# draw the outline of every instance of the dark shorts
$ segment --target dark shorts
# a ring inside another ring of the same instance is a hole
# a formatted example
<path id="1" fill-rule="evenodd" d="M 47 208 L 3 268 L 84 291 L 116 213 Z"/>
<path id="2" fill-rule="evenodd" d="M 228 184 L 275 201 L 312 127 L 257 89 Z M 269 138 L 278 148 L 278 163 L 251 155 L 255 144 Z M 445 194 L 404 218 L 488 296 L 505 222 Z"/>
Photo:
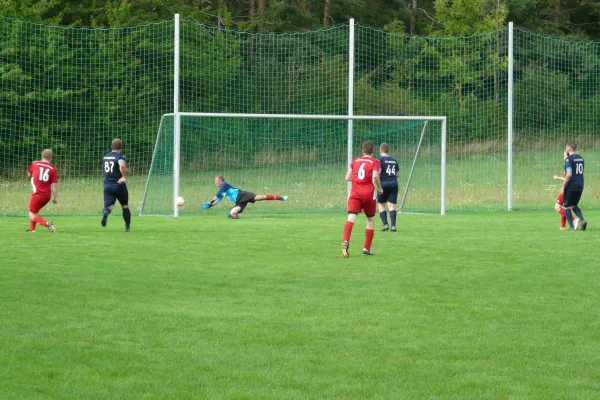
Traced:
<path id="1" fill-rule="evenodd" d="M 563 208 L 575 207 L 579 205 L 578 204 L 582 195 L 583 189 L 567 189 L 564 193 L 564 197 Z"/>
<path id="2" fill-rule="evenodd" d="M 43 195 L 39 193 L 33 193 L 30 200 L 29 207 L 29 211 L 35 214 L 39 213 L 40 210 L 50 201 L 51 197 L 51 195 Z"/>
<path id="3" fill-rule="evenodd" d="M 128 190 L 126 184 L 117 184 L 115 185 L 104 185 L 104 203 L 105 207 L 109 207 L 114 205 L 117 199 L 122 206 L 128 205 Z"/>
<path id="4" fill-rule="evenodd" d="M 377 200 L 378 203 L 382 204 L 388 202 L 393 204 L 397 204 L 398 192 L 398 185 L 390 185 L 388 186 L 382 186 L 383 192 L 382 194 L 378 195 Z"/>
<path id="5" fill-rule="evenodd" d="M 240 213 L 244 210 L 248 203 L 254 203 L 255 201 L 254 199 L 257 195 L 251 192 L 245 191 L 240 190 L 236 199 L 236 206 L 240 208 L 239 214 Z"/>

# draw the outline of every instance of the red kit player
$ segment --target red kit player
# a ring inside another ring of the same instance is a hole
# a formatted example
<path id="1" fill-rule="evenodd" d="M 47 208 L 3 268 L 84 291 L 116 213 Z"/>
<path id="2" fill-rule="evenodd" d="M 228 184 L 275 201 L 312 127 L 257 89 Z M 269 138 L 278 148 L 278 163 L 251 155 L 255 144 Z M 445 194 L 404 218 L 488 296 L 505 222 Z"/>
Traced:
<path id="1" fill-rule="evenodd" d="M 56 168 L 51 164 L 52 158 L 52 150 L 46 148 L 42 153 L 42 160 L 33 162 L 28 171 L 28 177 L 30 177 L 33 190 L 30 201 L 29 206 L 30 227 L 28 232 L 35 232 L 36 224 L 47 227 L 50 232 L 55 232 L 54 223 L 47 221 L 37 213 L 50 201 L 52 194 L 54 198 L 53 203 L 58 204 L 57 191 L 58 173 Z"/>
<path id="2" fill-rule="evenodd" d="M 371 246 L 374 235 L 374 217 L 376 213 L 376 201 L 374 197 L 374 192 L 376 188 L 379 195 L 383 192 L 379 176 L 380 164 L 379 160 L 372 157 L 374 150 L 374 145 L 371 141 L 367 141 L 362 144 L 362 156 L 353 160 L 345 177 L 345 181 L 352 182 L 352 188 L 350 196 L 348 200 L 348 218 L 345 224 L 343 233 L 342 254 L 344 258 L 349 257 L 349 245 L 353 227 L 357 216 L 363 210 L 367 218 L 367 225 L 365 233 L 365 238 L 363 254 L 368 255 L 374 255 L 371 251 Z"/>

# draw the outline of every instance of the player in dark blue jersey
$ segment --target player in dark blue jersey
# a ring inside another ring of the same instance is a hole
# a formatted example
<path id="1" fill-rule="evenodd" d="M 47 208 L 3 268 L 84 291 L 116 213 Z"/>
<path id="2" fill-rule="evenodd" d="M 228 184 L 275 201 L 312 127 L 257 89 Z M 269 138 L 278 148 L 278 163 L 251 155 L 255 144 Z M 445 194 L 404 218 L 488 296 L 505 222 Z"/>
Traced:
<path id="1" fill-rule="evenodd" d="M 569 142 L 566 146 L 566 152 L 568 156 L 565 160 L 565 177 L 562 185 L 561 192 L 564 196 L 563 208 L 565 209 L 565 215 L 571 230 L 575 230 L 572 218 L 573 211 L 579 219 L 581 230 L 586 230 L 587 226 L 587 222 L 584 218 L 580 208 L 578 206 L 584 187 L 584 159 L 576 152 L 577 146 L 574 142 Z"/>
<path id="2" fill-rule="evenodd" d="M 123 210 L 123 218 L 125 222 L 125 233 L 130 231 L 131 214 L 128 205 L 128 191 L 126 183 L 126 178 L 128 171 L 126 164 L 125 157 L 121 154 L 122 148 L 122 143 L 120 139 L 114 139 L 111 144 L 111 152 L 107 154 L 103 157 L 104 185 L 104 206 L 101 224 L 104 228 L 106 226 L 108 217 L 116 201 L 118 200 Z"/>
<path id="3" fill-rule="evenodd" d="M 219 188 L 212 200 L 203 203 L 202 208 L 207 209 L 221 202 L 224 197 L 235 203 L 235 205 L 228 215 L 228 218 L 235 219 L 239 218 L 238 214 L 242 213 L 248 203 L 253 203 L 257 201 L 274 200 L 287 201 L 288 197 L 269 194 L 265 195 L 257 195 L 251 192 L 241 190 L 224 181 L 223 176 L 219 175 L 215 177 L 215 185 Z"/>
<path id="4" fill-rule="evenodd" d="M 398 178 L 400 175 L 399 166 L 397 160 L 389 155 L 390 147 L 387 143 L 380 144 L 380 177 L 383 193 L 378 195 L 377 199 L 380 217 L 383 224 L 382 231 L 390 229 L 387 218 L 385 203 L 387 202 L 391 223 L 391 231 L 396 232 L 396 208 L 398 193 Z"/>

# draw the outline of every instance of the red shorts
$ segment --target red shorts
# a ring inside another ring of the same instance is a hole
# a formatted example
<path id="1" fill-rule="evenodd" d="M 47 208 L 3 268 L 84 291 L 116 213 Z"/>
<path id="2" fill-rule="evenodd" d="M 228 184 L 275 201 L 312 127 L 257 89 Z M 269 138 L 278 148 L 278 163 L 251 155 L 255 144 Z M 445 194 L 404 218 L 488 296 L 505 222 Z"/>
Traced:
<path id="1" fill-rule="evenodd" d="M 367 198 L 355 197 L 353 196 L 348 199 L 348 205 L 347 209 L 349 213 L 353 213 L 358 214 L 364 210 L 364 212 L 367 217 L 371 217 L 375 216 L 376 210 L 376 201 L 373 197 Z"/>
<path id="2" fill-rule="evenodd" d="M 557 199 L 556 203 L 561 206 L 563 205 L 564 201 L 564 197 L 563 193 L 560 193 Z"/>
<path id="3" fill-rule="evenodd" d="M 36 214 L 50 201 L 51 197 L 51 195 L 43 195 L 38 193 L 34 193 L 31 197 L 29 205 L 29 211 L 35 214 Z"/>

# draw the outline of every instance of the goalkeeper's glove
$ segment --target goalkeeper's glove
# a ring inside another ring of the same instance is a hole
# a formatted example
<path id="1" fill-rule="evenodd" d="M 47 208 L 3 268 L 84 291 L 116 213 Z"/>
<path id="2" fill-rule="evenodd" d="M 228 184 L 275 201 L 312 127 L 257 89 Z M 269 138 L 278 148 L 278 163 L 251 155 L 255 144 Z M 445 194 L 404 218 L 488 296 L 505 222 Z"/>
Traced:
<path id="1" fill-rule="evenodd" d="M 202 209 L 208 209 L 213 206 L 213 205 L 211 201 L 207 201 L 202 204 Z"/>

